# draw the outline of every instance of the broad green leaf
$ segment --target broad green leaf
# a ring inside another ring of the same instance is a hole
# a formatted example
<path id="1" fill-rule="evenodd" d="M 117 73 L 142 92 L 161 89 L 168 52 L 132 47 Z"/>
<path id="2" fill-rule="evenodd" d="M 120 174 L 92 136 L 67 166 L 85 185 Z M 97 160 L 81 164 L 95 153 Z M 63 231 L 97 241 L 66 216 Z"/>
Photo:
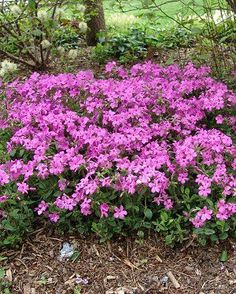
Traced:
<path id="1" fill-rule="evenodd" d="M 5 276 L 5 270 L 1 268 L 0 269 L 0 279 L 4 278 Z"/>
<path id="2" fill-rule="evenodd" d="M 153 215 L 153 214 L 151 210 L 152 209 L 147 209 L 149 208 L 145 209 L 144 213 L 145 217 L 148 217 L 146 218 L 151 219 Z"/>
<path id="3" fill-rule="evenodd" d="M 220 257 L 220 261 L 222 262 L 226 262 L 228 259 L 228 255 L 227 250 L 223 250 Z"/>
<path id="4" fill-rule="evenodd" d="M 36 1 L 34 0 L 28 0 L 28 6 L 31 10 L 35 10 L 36 8 Z"/>

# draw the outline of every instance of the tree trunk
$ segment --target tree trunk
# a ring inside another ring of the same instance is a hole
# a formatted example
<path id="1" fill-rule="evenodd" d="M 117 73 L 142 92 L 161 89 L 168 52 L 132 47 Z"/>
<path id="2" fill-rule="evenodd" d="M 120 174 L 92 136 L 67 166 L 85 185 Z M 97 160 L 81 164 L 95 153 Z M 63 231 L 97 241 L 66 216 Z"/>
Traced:
<path id="1" fill-rule="evenodd" d="M 236 0 L 227 0 L 227 2 L 231 8 L 234 13 L 236 14 Z"/>
<path id="2" fill-rule="evenodd" d="M 103 5 L 102 0 L 84 0 L 85 6 L 86 6 L 85 15 L 88 20 L 87 23 L 88 27 L 86 39 L 87 39 L 87 45 L 90 46 L 96 46 L 96 45 L 98 41 L 98 33 L 105 30 L 105 21 Z"/>

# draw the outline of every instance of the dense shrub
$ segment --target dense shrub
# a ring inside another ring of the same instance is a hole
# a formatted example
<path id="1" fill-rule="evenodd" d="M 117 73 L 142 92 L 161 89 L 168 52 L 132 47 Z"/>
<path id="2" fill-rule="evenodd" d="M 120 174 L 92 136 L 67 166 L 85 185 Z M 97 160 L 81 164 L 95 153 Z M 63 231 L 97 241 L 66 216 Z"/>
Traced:
<path id="1" fill-rule="evenodd" d="M 188 47 L 193 46 L 196 41 L 196 34 L 184 28 L 178 27 L 168 27 L 164 29 L 154 30 L 148 29 L 144 26 L 137 26 L 136 26 L 127 31 L 119 31 L 114 33 L 108 34 L 108 36 L 101 35 L 99 44 L 95 47 L 93 52 L 95 59 L 102 63 L 112 59 L 112 60 L 116 59 L 123 63 L 132 62 L 143 59 L 148 56 L 149 49 L 162 49 L 166 50 L 169 49 L 184 48 Z"/>
<path id="2" fill-rule="evenodd" d="M 132 62 L 143 59 L 146 55 L 148 48 L 150 45 L 152 38 L 146 34 L 145 30 L 138 28 L 131 28 L 131 30 L 122 32 L 118 32 L 110 36 L 102 35 L 100 37 L 100 41 L 93 51 L 94 58 L 101 63 L 104 63 L 110 60 L 118 59 L 122 63 Z"/>
<path id="3" fill-rule="evenodd" d="M 63 27 L 56 31 L 55 34 L 55 44 L 57 48 L 60 47 L 58 48 L 62 47 L 66 49 L 74 49 L 79 48 L 79 44 L 80 45 L 82 40 L 81 36 L 79 36 L 78 32 L 79 31 L 74 28 L 68 27 Z"/>
<path id="4" fill-rule="evenodd" d="M 1 203 L 1 243 L 8 243 L 14 226 L 7 227 L 12 210 L 17 206 L 26 208 L 60 226 L 65 230 L 73 228 L 83 232 L 92 229 L 104 239 L 109 238 L 115 233 L 124 234 L 128 229 L 138 231 L 138 236 L 143 237 L 143 229 L 151 228 L 161 233 L 168 244 L 183 240 L 194 232 L 199 235 L 199 241 L 205 242 L 208 235 L 212 240 L 225 239 L 234 232 L 236 207 L 235 199 L 236 193 L 236 156 L 235 137 L 236 123 L 235 114 L 236 96 L 226 85 L 211 78 L 207 67 L 195 68 L 191 63 L 182 69 L 175 65 L 164 68 L 151 63 L 137 64 L 128 71 L 112 62 L 106 65 L 106 79 L 97 79 L 88 71 L 76 74 L 42 75 L 35 73 L 23 83 L 17 80 L 1 89 L 4 96 L 1 126 L 5 132 L 12 134 L 7 144 L 8 158 L 0 165 Z"/>

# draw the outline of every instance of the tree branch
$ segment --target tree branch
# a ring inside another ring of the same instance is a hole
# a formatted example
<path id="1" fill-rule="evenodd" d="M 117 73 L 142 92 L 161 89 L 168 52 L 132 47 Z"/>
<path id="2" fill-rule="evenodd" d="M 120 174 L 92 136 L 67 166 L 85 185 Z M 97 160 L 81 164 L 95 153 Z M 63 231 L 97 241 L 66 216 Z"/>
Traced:
<path id="1" fill-rule="evenodd" d="M 15 56 L 1 49 L 0 48 L 0 53 L 14 61 L 17 61 L 15 62 L 20 63 L 32 68 L 33 69 L 35 69 L 35 65 L 32 64 L 26 61 L 25 60 Z"/>

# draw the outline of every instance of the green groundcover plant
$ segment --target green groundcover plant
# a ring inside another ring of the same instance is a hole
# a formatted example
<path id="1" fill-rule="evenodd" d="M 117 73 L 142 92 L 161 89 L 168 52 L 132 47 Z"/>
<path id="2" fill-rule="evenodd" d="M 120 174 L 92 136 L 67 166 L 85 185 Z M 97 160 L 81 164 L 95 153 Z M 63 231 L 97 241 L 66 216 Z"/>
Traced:
<path id="1" fill-rule="evenodd" d="M 42 75 L 35 73 L 23 82 L 18 80 L 1 86 L 1 148 L 0 183 L 1 187 L 0 206 L 0 245 L 16 244 L 30 228 L 34 221 L 40 217 L 54 224 L 65 231 L 74 230 L 84 233 L 93 230 L 104 240 L 118 234 L 124 235 L 132 231 L 142 237 L 147 229 L 156 231 L 165 238 L 166 243 L 171 245 L 184 240 L 195 234 L 200 242 L 223 240 L 235 232 L 236 197 L 236 151 L 235 140 L 236 120 L 235 115 L 236 95 L 224 84 L 211 78 L 209 68 L 205 67 L 195 68 L 192 63 L 182 68 L 175 65 L 164 67 L 149 62 L 134 65 L 130 70 L 117 66 L 114 61 L 106 65 L 103 79 L 96 79 L 91 71 L 82 71 L 76 74 Z"/>

